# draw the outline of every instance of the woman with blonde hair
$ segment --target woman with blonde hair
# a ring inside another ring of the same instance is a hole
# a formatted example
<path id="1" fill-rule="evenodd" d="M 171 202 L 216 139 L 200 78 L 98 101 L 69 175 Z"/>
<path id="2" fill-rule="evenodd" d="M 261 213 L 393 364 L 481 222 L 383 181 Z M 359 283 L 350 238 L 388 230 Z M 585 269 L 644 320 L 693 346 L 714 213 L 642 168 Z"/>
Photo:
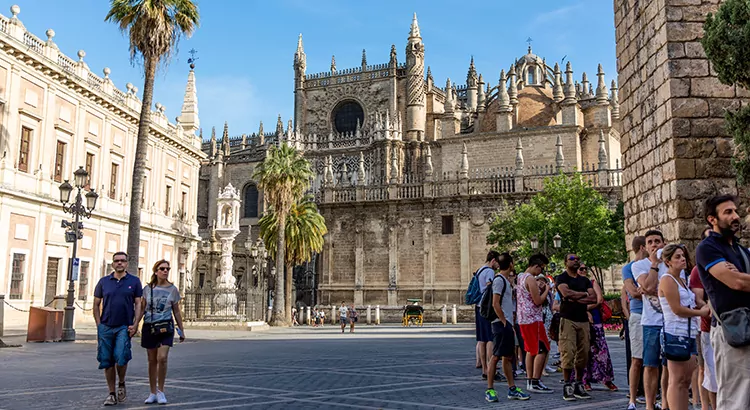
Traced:
<path id="1" fill-rule="evenodd" d="M 667 398 L 672 410 L 687 410 L 689 406 L 688 391 L 696 362 L 693 356 L 697 355 L 696 342 L 696 336 L 699 330 L 698 318 L 707 314 L 710 308 L 702 301 L 696 298 L 683 277 L 683 272 L 689 271 L 689 255 L 687 249 L 684 245 L 670 244 L 663 248 L 662 259 L 668 269 L 667 274 L 663 275 L 659 282 L 658 293 L 660 305 L 663 313 L 664 323 L 662 335 L 662 349 L 667 360 L 669 375 L 669 382 L 667 392 Z"/>
<path id="2" fill-rule="evenodd" d="M 142 335 L 141 346 L 147 350 L 148 360 L 148 372 L 150 388 L 150 394 L 144 404 L 166 404 L 167 400 L 164 391 L 164 387 L 167 371 L 168 352 L 173 345 L 176 321 L 180 342 L 185 341 L 185 335 L 179 303 L 181 297 L 178 288 L 168 280 L 171 268 L 168 260 L 160 260 L 153 265 L 153 272 L 150 282 L 144 287 L 141 312 L 144 317 L 144 323 L 141 331 Z"/>

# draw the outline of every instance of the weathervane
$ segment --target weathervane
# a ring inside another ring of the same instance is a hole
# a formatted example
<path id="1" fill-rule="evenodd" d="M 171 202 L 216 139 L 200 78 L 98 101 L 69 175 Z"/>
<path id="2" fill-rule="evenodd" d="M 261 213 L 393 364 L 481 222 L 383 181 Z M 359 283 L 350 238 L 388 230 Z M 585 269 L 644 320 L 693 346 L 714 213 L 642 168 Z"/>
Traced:
<path id="1" fill-rule="evenodd" d="M 528 44 L 529 52 L 531 52 L 531 47 L 533 40 L 531 37 L 528 37 L 526 41 Z"/>
<path id="2" fill-rule="evenodd" d="M 195 67 L 195 62 L 199 58 L 194 56 L 197 54 L 197 50 L 196 50 L 193 48 L 187 52 L 192 56 L 188 60 L 189 65 L 191 69 L 194 69 Z"/>

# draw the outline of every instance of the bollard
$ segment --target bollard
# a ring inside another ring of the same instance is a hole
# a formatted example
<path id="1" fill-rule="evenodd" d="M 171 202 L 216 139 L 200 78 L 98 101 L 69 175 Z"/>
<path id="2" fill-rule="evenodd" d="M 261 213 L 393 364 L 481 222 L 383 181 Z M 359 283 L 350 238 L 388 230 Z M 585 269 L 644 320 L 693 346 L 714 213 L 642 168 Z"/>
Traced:
<path id="1" fill-rule="evenodd" d="M 2 337 L 4 333 L 4 316 L 5 296 L 4 294 L 0 294 L 0 337 Z"/>
<path id="2" fill-rule="evenodd" d="M 452 307 L 452 324 L 457 324 L 457 309 L 455 303 Z"/>
<path id="3" fill-rule="evenodd" d="M 376 305 L 375 314 L 375 325 L 379 325 L 380 323 L 380 306 L 378 305 Z"/>
<path id="4" fill-rule="evenodd" d="M 371 305 L 369 305 L 367 306 L 366 315 L 366 321 L 367 325 L 371 325 L 372 324 L 371 319 Z"/>
<path id="5" fill-rule="evenodd" d="M 306 324 L 309 325 L 311 324 L 311 308 L 309 305 L 306 309 Z"/>
<path id="6" fill-rule="evenodd" d="M 442 323 L 443 325 L 447 324 L 447 305 L 444 304 L 442 307 Z"/>
<path id="7" fill-rule="evenodd" d="M 272 306 L 270 306 L 268 307 L 267 316 L 267 322 L 270 322 L 272 317 Z"/>
<path id="8" fill-rule="evenodd" d="M 339 317 L 338 314 L 336 306 L 332 306 L 331 309 L 331 323 L 332 325 L 336 325 Z"/>

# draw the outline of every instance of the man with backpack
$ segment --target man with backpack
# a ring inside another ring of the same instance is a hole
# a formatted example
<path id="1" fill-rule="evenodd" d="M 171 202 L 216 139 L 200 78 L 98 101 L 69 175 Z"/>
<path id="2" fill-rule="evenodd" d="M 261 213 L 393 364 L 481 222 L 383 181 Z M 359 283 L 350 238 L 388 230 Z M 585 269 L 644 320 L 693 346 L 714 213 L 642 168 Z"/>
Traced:
<path id="1" fill-rule="evenodd" d="M 490 288 L 484 293 L 480 303 L 480 313 L 483 318 L 491 321 L 493 336 L 493 352 L 487 365 L 488 385 L 485 395 L 486 400 L 490 402 L 497 402 L 498 398 L 494 386 L 495 374 L 498 362 L 502 357 L 502 364 L 503 372 L 508 382 L 509 389 L 506 398 L 513 400 L 528 400 L 530 396 L 515 385 L 512 364 L 515 353 L 515 340 L 514 329 L 512 321 L 515 305 L 513 301 L 511 283 L 508 276 L 513 269 L 513 259 L 509 253 L 502 253 L 497 259 L 499 272 L 495 275 Z"/>
<path id="2" fill-rule="evenodd" d="M 477 348 L 482 370 L 482 379 L 488 379 L 488 360 L 492 355 L 493 347 L 492 338 L 493 340 L 491 322 L 481 316 L 479 309 L 479 305 L 482 295 L 487 287 L 491 282 L 499 265 L 498 260 L 500 253 L 496 251 L 492 250 L 487 254 L 486 263 L 476 271 L 469 285 L 466 296 L 466 304 L 475 304 L 475 321 Z"/>

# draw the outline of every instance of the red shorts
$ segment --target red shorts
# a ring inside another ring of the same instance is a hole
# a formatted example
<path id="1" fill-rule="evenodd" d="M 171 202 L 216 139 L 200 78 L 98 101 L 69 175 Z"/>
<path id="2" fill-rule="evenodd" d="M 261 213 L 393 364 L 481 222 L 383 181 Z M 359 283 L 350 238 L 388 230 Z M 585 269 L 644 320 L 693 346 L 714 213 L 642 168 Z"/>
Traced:
<path id="1" fill-rule="evenodd" d="M 541 352 L 549 352 L 550 348 L 550 343 L 548 339 L 546 330 L 542 321 L 529 324 L 519 324 L 524 344 L 524 348 L 526 352 L 529 352 L 535 355 Z"/>

